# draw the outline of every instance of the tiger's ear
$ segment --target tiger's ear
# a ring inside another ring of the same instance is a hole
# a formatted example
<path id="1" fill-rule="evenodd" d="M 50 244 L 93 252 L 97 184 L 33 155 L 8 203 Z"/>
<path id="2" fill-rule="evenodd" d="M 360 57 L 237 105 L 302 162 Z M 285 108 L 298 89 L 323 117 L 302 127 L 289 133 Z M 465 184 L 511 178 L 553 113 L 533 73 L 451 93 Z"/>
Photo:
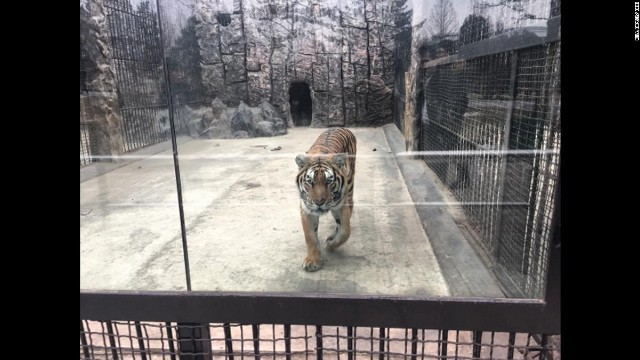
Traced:
<path id="1" fill-rule="evenodd" d="M 342 153 L 338 153 L 340 154 L 336 154 L 332 159 L 332 162 L 339 168 L 340 168 L 344 165 L 345 161 L 346 154 Z"/>
<path id="2" fill-rule="evenodd" d="M 304 166 L 308 164 L 308 157 L 304 154 L 300 154 L 296 156 L 295 160 L 297 164 L 300 169 L 304 167 Z"/>

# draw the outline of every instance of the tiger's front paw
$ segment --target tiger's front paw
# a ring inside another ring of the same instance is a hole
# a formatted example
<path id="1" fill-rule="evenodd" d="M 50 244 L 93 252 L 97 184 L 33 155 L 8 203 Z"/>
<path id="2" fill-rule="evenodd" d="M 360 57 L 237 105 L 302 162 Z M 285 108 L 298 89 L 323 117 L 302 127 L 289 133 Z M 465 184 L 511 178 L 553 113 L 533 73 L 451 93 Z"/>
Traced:
<path id="1" fill-rule="evenodd" d="M 302 266 L 304 270 L 311 272 L 319 270 L 322 266 L 322 262 L 320 257 L 318 256 L 307 256 L 304 260 Z"/>

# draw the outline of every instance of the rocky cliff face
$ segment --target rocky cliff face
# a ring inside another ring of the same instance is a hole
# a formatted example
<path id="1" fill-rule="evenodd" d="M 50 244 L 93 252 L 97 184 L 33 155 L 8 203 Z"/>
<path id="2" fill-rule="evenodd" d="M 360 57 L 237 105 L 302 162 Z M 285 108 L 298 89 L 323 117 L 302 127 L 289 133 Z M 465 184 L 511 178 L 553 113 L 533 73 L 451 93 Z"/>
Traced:
<path id="1" fill-rule="evenodd" d="M 392 122 L 392 100 L 394 77 L 394 37 L 397 32 L 393 17 L 396 1 L 376 0 L 357 0 L 352 3 L 333 7 L 323 0 L 234 0 L 233 5 L 223 0 L 197 0 L 195 8 L 196 30 L 201 58 L 202 75 L 206 96 L 212 99 L 217 97 L 228 106 L 235 107 L 242 102 L 254 107 L 265 101 L 273 105 L 281 118 L 290 119 L 293 124 L 304 125 L 304 111 L 310 110 L 299 106 L 305 103 L 300 84 L 308 87 L 307 96 L 311 97 L 311 126 L 368 126 Z"/>
<path id="2" fill-rule="evenodd" d="M 116 80 L 109 41 L 103 0 L 89 0 L 81 3 L 80 12 L 80 26 L 81 74 L 84 78 L 85 89 L 81 89 L 80 100 L 80 119 L 86 123 L 89 128 L 91 153 L 95 157 L 93 161 L 108 161 L 117 162 L 123 149 L 122 126 L 122 120 L 120 116 L 116 88 Z"/>

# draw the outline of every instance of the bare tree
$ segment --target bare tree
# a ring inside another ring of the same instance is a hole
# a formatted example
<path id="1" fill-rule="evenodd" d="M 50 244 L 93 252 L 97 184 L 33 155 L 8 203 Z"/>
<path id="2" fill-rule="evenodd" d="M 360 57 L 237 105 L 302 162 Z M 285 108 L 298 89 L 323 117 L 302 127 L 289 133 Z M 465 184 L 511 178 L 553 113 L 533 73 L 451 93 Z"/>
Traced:
<path id="1" fill-rule="evenodd" d="M 482 12 L 487 9 L 503 7 L 517 13 L 517 16 L 512 19 L 517 20 L 547 20 L 548 18 L 543 16 L 539 16 L 531 12 L 529 12 L 527 6 L 532 2 L 523 0 L 488 0 L 490 1 L 481 0 L 473 3 L 474 13 L 478 11 Z M 559 8 L 559 0 L 552 0 L 551 5 L 551 10 Z"/>
<path id="2" fill-rule="evenodd" d="M 437 0 L 433 6 L 429 18 L 427 28 L 433 39 L 443 40 L 447 36 L 453 34 L 458 28 L 457 15 L 453 6 L 450 0 Z"/>

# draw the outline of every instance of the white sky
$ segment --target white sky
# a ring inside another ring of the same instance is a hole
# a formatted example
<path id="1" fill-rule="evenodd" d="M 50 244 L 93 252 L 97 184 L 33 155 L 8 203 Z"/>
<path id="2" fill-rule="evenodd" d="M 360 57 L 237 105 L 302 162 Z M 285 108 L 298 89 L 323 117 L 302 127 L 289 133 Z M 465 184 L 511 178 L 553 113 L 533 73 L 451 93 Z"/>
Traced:
<path id="1" fill-rule="evenodd" d="M 412 25 L 415 25 L 424 19 L 428 17 L 430 13 L 435 2 L 435 0 L 408 0 L 408 3 L 412 3 L 414 11 L 414 15 Z M 471 0 L 450 0 L 455 10 L 457 17 L 458 21 L 458 25 L 461 26 L 464 20 L 471 12 Z"/>

